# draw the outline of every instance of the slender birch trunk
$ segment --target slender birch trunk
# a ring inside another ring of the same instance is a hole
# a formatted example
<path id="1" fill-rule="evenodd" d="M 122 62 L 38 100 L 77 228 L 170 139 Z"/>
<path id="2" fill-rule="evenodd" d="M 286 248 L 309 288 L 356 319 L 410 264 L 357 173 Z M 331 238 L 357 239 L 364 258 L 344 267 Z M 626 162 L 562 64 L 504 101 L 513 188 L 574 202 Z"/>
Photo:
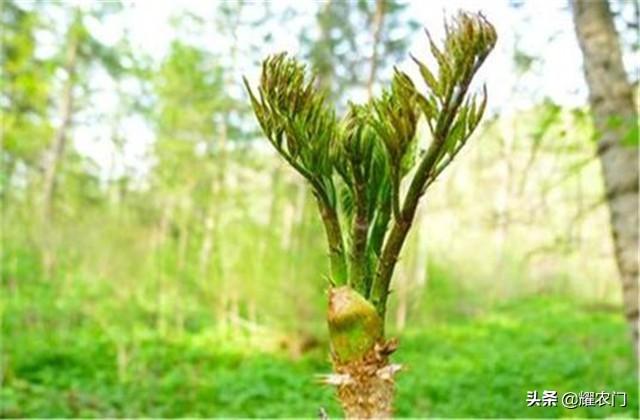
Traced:
<path id="1" fill-rule="evenodd" d="M 73 31 L 74 24 L 72 23 L 69 31 L 68 42 L 64 67 L 66 78 L 61 97 L 60 108 L 60 115 L 61 121 L 56 133 L 52 144 L 51 155 L 45 167 L 43 197 L 43 213 L 45 221 L 50 221 L 52 214 L 53 201 L 56 183 L 56 178 L 65 149 L 69 130 L 71 127 L 74 108 L 74 96 L 73 91 L 75 84 L 75 78 L 78 48 L 78 40 Z"/>
<path id="2" fill-rule="evenodd" d="M 638 266 L 638 185 L 638 145 L 625 145 L 624 140 L 638 122 L 638 115 L 633 98 L 633 90 L 625 72 L 619 38 L 615 28 L 611 11 L 607 0 L 572 0 L 571 2 L 577 38 L 584 57 L 584 69 L 586 81 L 589 88 L 589 100 L 595 128 L 599 136 L 597 152 L 601 165 L 604 178 L 605 192 L 610 213 L 610 221 L 616 260 L 621 280 L 625 316 L 628 322 L 635 351 L 638 358 Z"/>
<path id="3" fill-rule="evenodd" d="M 370 70 L 367 85 L 367 90 L 369 99 L 373 96 L 373 87 L 376 78 L 379 62 L 379 47 L 385 12 L 386 0 L 376 0 L 376 8 L 373 20 L 373 38 L 372 53 L 370 61 Z"/>
<path id="4" fill-rule="evenodd" d="M 51 276 L 55 262 L 54 260 L 53 239 L 51 229 L 53 221 L 53 206 L 57 176 L 65 150 L 68 134 L 72 124 L 72 117 L 74 110 L 74 91 L 79 39 L 75 33 L 75 21 L 78 17 L 78 10 L 68 30 L 66 56 L 64 66 L 66 77 L 61 96 L 60 109 L 60 124 L 55 134 L 48 158 L 45 162 L 42 203 L 43 254 L 43 267 L 47 277 Z"/>

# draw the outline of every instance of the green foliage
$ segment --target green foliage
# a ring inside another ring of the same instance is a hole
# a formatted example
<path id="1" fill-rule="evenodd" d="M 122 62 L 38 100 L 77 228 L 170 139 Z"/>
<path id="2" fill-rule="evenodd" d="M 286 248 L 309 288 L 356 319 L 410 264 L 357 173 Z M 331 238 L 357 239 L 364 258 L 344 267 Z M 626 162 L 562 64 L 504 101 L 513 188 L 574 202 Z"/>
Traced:
<path id="1" fill-rule="evenodd" d="M 0 64 L 2 68 L 2 77 L 0 81 L 0 108 L 2 115 L 2 138 L 3 162 L 9 168 L 19 163 L 35 164 L 46 144 L 45 140 L 53 134 L 51 122 L 46 118 L 50 100 L 53 69 L 50 62 L 36 56 L 36 34 L 45 24 L 37 13 L 25 10 L 13 1 L 5 1 L 0 9 L 0 15 L 2 24 Z"/>
<path id="2" fill-rule="evenodd" d="M 483 87 L 482 99 L 478 102 L 477 96 L 468 94 L 469 87 L 475 75 L 495 45 L 497 37 L 494 27 L 481 15 L 471 15 L 460 13 L 452 22 L 445 24 L 445 37 L 443 50 L 439 48 L 428 33 L 430 50 L 438 65 L 437 73 L 431 70 L 427 65 L 412 57 L 418 66 L 424 83 L 429 87 L 429 92 L 425 95 L 418 93 L 416 99 L 429 127 L 433 140 L 423 162 L 429 167 L 425 188 L 432 183 L 462 148 L 479 124 L 485 110 L 487 98 L 486 87 Z"/>
<path id="3" fill-rule="evenodd" d="M 405 73 L 396 70 L 390 88 L 364 105 L 350 105 L 347 115 L 338 126 L 333 108 L 325 103 L 326 95 L 314 88 L 314 78 L 306 78 L 304 66 L 283 54 L 272 56 L 264 61 L 257 95 L 253 92 L 245 78 L 245 86 L 250 96 L 253 109 L 264 133 L 276 150 L 288 163 L 308 180 L 318 200 L 332 254 L 332 267 L 342 266 L 346 257 L 349 261 L 348 283 L 364 296 L 371 297 L 383 316 L 393 269 L 415 213 L 419 198 L 462 148 L 479 123 L 486 105 L 486 91 L 481 102 L 467 93 L 473 77 L 495 45 L 496 35 L 494 28 L 483 16 L 460 13 L 447 28 L 442 51 L 429 37 L 430 49 L 438 64 L 437 76 L 424 64 L 414 59 L 429 90 L 425 97 Z M 433 139 L 428 151 L 419 161 L 415 158 L 416 126 L 422 113 L 430 128 Z M 401 197 L 401 180 L 415 168 L 406 197 Z M 395 224 L 385 244 L 385 234 L 389 227 L 391 207 Z M 332 268 L 333 280 L 341 284 L 342 274 Z M 348 246 L 346 254 L 342 252 L 345 239 Z M 343 200 L 336 201 L 336 188 Z M 339 178 L 345 184 L 335 186 Z M 351 229 L 343 228 L 350 221 Z"/>
<path id="4" fill-rule="evenodd" d="M 96 324 L 78 317 L 72 306 L 56 304 L 50 294 L 33 288 L 23 291 L 25 299 L 21 305 L 3 300 L 3 385 L 0 391 L 0 416 L 8 417 L 314 417 L 321 406 L 334 416 L 339 408 L 330 388 L 318 386 L 314 375 L 330 369 L 324 350 L 311 352 L 296 361 L 285 354 L 253 351 L 223 338 L 204 337 L 196 334 L 165 337 L 141 329 L 141 319 L 129 318 L 128 343 L 119 357 L 117 343 L 110 340 Z M 634 372 L 631 352 L 625 341 L 626 327 L 622 316 L 600 309 L 581 307 L 565 299 L 548 297 L 514 301 L 491 310 L 479 317 L 431 324 L 429 329 L 408 331 L 400 337 L 402 343 L 395 359 L 409 368 L 402 372 L 398 387 L 397 415 L 403 417 L 549 417 L 572 416 L 589 417 L 634 416 L 638 409 L 638 384 Z M 593 391 L 622 391 L 628 393 L 628 407 L 597 407 L 568 410 L 558 407 L 526 407 L 526 391 L 546 389 L 568 392 Z M 118 361 L 127 363 L 125 374 L 118 375 Z"/>
<path id="5" fill-rule="evenodd" d="M 580 308 L 558 298 L 533 298 L 514 302 L 493 310 L 473 321 L 465 320 L 453 323 L 433 325 L 427 333 L 416 333 L 404 338 L 397 359 L 409 365 L 422 367 L 410 372 L 399 383 L 397 413 L 401 416 L 419 416 L 425 413 L 434 417 L 585 417 L 634 416 L 638 409 L 638 384 L 632 368 L 632 355 L 629 347 L 611 340 L 613 335 L 621 337 L 627 333 L 622 316 L 602 310 Z M 560 397 L 564 392 L 601 391 L 611 392 L 618 389 L 628 393 L 628 407 L 584 407 L 572 410 L 564 408 L 560 402 L 557 407 L 526 407 L 527 391 L 557 390 Z"/>
<path id="6" fill-rule="evenodd" d="M 198 48 L 174 40 L 167 57 L 161 65 L 152 81 L 153 92 L 156 100 L 152 117 L 159 137 L 154 146 L 159 161 L 154 175 L 157 183 L 170 190 L 177 190 L 194 185 L 198 176 L 205 177 L 211 173 L 209 159 L 225 147 L 221 132 L 226 122 L 222 114 L 234 103 L 224 90 L 224 74 L 215 57 Z M 194 167 L 199 167 L 199 171 L 193 171 Z"/>
<path id="7" fill-rule="evenodd" d="M 371 105 L 372 109 L 371 124 L 374 128 L 376 133 L 385 146 L 392 171 L 405 172 L 408 170 L 402 170 L 402 164 L 414 141 L 419 114 L 415 103 L 418 93 L 412 81 L 406 74 L 396 70 L 391 86 L 388 90 L 384 91 L 381 98 L 373 101 Z"/>
<path id="8" fill-rule="evenodd" d="M 176 21 L 175 39 L 157 59 L 127 44 L 134 37 L 124 29 L 138 8 L 116 2 L 76 4 L 3 0 L 0 10 L 2 29 L 0 109 L 2 120 L 0 263 L 0 417 L 315 417 L 321 405 L 333 416 L 340 410 L 331 389 L 318 386 L 316 374 L 330 371 L 326 342 L 323 225 L 316 219 L 313 197 L 274 159 L 246 140 L 258 129 L 236 74 L 270 47 L 275 25 L 291 30 L 289 15 L 269 3 L 221 2 L 214 15 Z M 399 378 L 399 415 L 455 417 L 508 416 L 633 416 L 637 411 L 637 386 L 623 320 L 618 314 L 619 291 L 608 235 L 600 171 L 589 136 L 595 136 L 587 108 L 571 110 L 546 102 L 531 109 L 497 117 L 481 131 L 481 147 L 469 148 L 452 177 L 434 184 L 426 219 L 420 218 L 401 259 L 388 318 L 397 321 L 400 350 L 393 356 L 407 368 Z M 447 120 L 466 76 L 454 67 L 473 71 L 492 37 L 482 19 L 472 19 L 472 36 L 434 45 L 443 67 L 416 62 L 421 75 L 412 82 L 390 65 L 404 57 L 412 26 L 403 1 L 329 1 L 318 7 L 318 34 L 302 39 L 301 49 L 318 75 L 314 80 L 289 56 L 272 61 L 272 72 L 290 75 L 267 93 L 255 90 L 254 101 L 280 113 L 281 147 L 314 181 L 330 248 L 331 281 L 347 284 L 347 270 L 361 290 L 373 291 L 382 260 L 395 262 L 389 239 L 405 218 L 411 183 L 428 154 L 417 146 L 422 130 L 434 148 L 432 166 L 422 185 L 430 186 L 481 117 L 485 97 L 466 94 L 454 118 Z M 568 390 L 617 390 L 630 392 L 629 409 L 548 410 L 524 408 L 524 392 L 530 388 Z M 57 173 L 55 214 L 49 225 L 40 224 L 43 167 L 48 164 L 68 80 L 73 101 L 66 144 Z M 350 93 L 362 93 L 368 79 L 391 83 L 369 102 L 342 106 Z M 375 61 L 373 55 L 374 19 L 378 3 L 386 5 Z M 469 23 L 462 17 L 447 30 L 447 38 L 455 38 Z M 505 189 L 509 208 L 500 210 L 486 197 L 500 196 Z M 505 239 L 500 247 L 490 246 L 504 223 Z M 434 133 L 439 122 L 446 146 L 440 149 Z M 76 65 L 64 68 L 77 41 Z M 513 128 L 513 146 L 508 146 L 503 126 Z M 400 330 L 403 307 L 410 329 Z M 624 139 L 630 144 L 637 140 L 637 128 Z M 496 309 L 487 303 L 512 299 Z M 512 174 L 503 178 L 502 165 L 511 167 Z M 431 262 L 427 276 L 415 267 L 424 267 Z M 449 107 L 445 107 L 447 89 L 452 91 Z M 465 50 L 471 37 L 478 48 Z M 336 102 L 336 114 L 326 98 Z"/>
<path id="9" fill-rule="evenodd" d="M 257 118 L 265 134 L 276 150 L 299 172 L 313 185 L 315 193 L 330 206 L 336 207 L 335 190 L 331 179 L 330 144 L 336 135 L 337 125 L 333 110 L 324 105 L 325 95 L 314 90 L 314 79 L 305 78 L 304 66 L 289 58 L 284 53 L 268 58 L 263 64 L 263 70 L 257 97 L 253 94 L 245 78 L 245 82 Z"/>

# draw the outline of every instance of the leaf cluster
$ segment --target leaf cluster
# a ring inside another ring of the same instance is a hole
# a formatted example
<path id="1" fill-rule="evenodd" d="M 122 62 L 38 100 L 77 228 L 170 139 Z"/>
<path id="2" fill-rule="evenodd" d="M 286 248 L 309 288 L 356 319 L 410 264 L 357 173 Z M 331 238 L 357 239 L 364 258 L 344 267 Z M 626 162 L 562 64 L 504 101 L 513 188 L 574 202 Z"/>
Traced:
<path id="1" fill-rule="evenodd" d="M 469 95 L 468 90 L 473 78 L 495 45 L 498 38 L 494 28 L 482 14 L 459 13 L 451 22 L 445 22 L 445 38 L 441 49 L 426 30 L 430 51 L 437 63 L 437 71 L 432 70 L 425 64 L 412 56 L 413 60 L 419 68 L 421 78 L 428 88 L 426 94 L 418 93 L 415 99 L 424 116 L 434 140 L 434 147 L 438 147 L 438 153 L 433 157 L 434 162 L 428 183 L 430 185 L 462 148 L 479 123 L 486 107 L 487 94 L 484 85 L 481 95 L 475 94 Z"/>
<path id="2" fill-rule="evenodd" d="M 445 26 L 446 35 L 442 47 L 438 47 L 427 31 L 430 51 L 437 63 L 437 71 L 413 57 L 427 90 L 423 93 L 406 73 L 396 69 L 391 84 L 381 95 L 365 104 L 349 104 L 347 114 L 340 120 L 336 119 L 334 108 L 325 102 L 326 93 L 316 87 L 314 78 L 305 76 L 305 66 L 283 53 L 269 57 L 264 61 L 257 93 L 253 92 L 245 78 L 253 109 L 263 131 L 276 150 L 300 173 L 309 181 L 319 202 L 331 249 L 343 249 L 342 242 L 347 243 L 349 252 L 332 256 L 349 260 L 349 277 L 347 281 L 366 297 L 379 292 L 385 301 L 391 274 L 417 206 L 419 198 L 462 148 L 479 123 L 486 106 L 486 88 L 481 95 L 467 93 L 472 79 L 494 46 L 497 38 L 493 26 L 480 14 L 461 13 Z M 427 152 L 418 157 L 416 153 L 416 130 L 421 117 L 426 121 L 433 137 Z M 403 198 L 403 179 L 411 175 Z M 333 234 L 333 245 L 330 232 L 339 231 L 338 239 Z"/>
<path id="3" fill-rule="evenodd" d="M 331 181 L 332 167 L 330 155 L 331 143 L 336 136 L 338 129 L 335 111 L 325 104 L 325 94 L 315 89 L 314 78 L 306 78 L 305 66 L 283 53 L 268 57 L 263 63 L 261 79 L 257 94 L 254 94 L 245 77 L 244 82 L 251 99 L 253 110 L 264 133 L 280 155 L 312 184 L 315 193 L 325 200 L 327 205 L 335 206 L 335 190 Z"/>

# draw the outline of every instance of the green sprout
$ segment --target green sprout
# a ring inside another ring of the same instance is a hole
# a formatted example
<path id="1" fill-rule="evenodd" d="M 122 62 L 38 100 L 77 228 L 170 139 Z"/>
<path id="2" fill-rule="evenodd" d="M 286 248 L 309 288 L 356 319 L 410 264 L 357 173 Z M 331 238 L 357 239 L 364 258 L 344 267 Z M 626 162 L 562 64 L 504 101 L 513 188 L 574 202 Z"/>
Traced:
<path id="1" fill-rule="evenodd" d="M 412 56 L 427 90 L 422 92 L 407 74 L 396 68 L 390 85 L 381 95 L 365 104 L 349 104 L 345 117 L 338 119 L 324 92 L 316 88 L 315 78 L 308 76 L 304 65 L 284 53 L 271 56 L 264 61 L 259 85 L 255 93 L 245 79 L 253 110 L 265 135 L 280 155 L 307 180 L 317 201 L 328 243 L 332 289 L 328 317 L 334 364 L 338 371 L 347 364 L 362 361 L 384 341 L 384 321 L 391 280 L 400 253 L 415 216 L 420 199 L 462 149 L 482 118 L 487 102 L 486 87 L 479 93 L 469 93 L 471 82 L 496 43 L 496 29 L 480 14 L 461 13 L 446 25 L 443 47 L 438 47 L 427 31 L 430 51 L 437 64 L 437 71 Z M 417 151 L 417 127 L 421 119 L 425 122 L 431 135 L 429 146 L 422 154 Z M 347 414 L 379 414 L 379 409 L 349 411 L 359 404 L 346 401 L 338 389 Z M 385 355 L 382 367 L 387 367 Z"/>

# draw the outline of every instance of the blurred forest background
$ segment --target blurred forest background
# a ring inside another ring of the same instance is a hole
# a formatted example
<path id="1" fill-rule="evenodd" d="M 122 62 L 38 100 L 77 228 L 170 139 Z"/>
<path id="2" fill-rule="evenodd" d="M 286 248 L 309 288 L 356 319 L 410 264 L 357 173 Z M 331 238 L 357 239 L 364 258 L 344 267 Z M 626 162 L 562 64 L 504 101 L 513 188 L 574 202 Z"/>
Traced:
<path id="1" fill-rule="evenodd" d="M 461 8 L 483 11 L 499 30 L 498 48 L 481 72 L 491 98 L 483 126 L 429 194 L 403 254 L 392 287 L 389 328 L 402 344 L 394 359 L 408 367 L 398 378 L 397 414 L 403 416 L 635 416 L 639 408 L 636 369 L 621 305 L 621 291 L 585 81 L 569 5 L 562 1 L 410 2 L 399 0 L 285 2 L 109 2 L 1 0 L 2 50 L 1 289 L 2 342 L 0 408 L 1 417 L 130 416 L 316 416 L 320 406 L 335 416 L 340 412 L 331 390 L 319 385 L 313 375 L 330 371 L 324 322 L 327 263 L 324 238 L 313 199 L 301 179 L 277 158 L 259 132 L 240 79 L 244 74 L 254 83 L 266 54 L 286 50 L 308 62 L 340 108 L 379 93 L 395 65 L 410 69 L 409 51 L 420 58 L 428 54 L 423 25 L 440 38 L 443 18 Z M 628 407 L 526 408 L 526 392 L 547 389 L 566 391 L 627 391 Z M 610 1 L 631 84 L 638 81 L 638 2 Z"/>

